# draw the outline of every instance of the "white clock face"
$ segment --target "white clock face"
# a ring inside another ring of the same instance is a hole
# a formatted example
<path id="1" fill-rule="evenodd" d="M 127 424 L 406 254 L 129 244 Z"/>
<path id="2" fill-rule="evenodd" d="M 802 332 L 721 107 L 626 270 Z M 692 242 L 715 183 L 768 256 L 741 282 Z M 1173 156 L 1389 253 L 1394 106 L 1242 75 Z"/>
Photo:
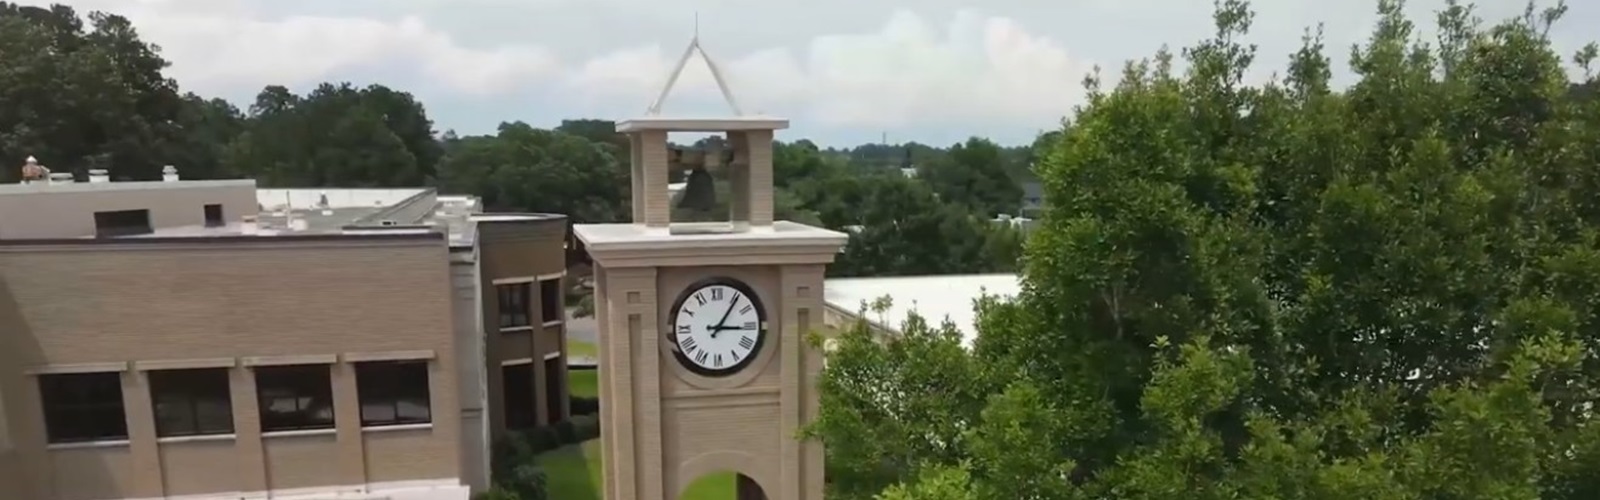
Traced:
<path id="1" fill-rule="evenodd" d="M 737 371 L 750 362 L 759 351 L 765 331 L 764 312 L 757 300 L 748 293 L 746 287 L 714 283 L 691 288 L 682 297 L 672 316 L 673 339 L 679 360 L 692 370 L 704 374 L 725 374 Z"/>

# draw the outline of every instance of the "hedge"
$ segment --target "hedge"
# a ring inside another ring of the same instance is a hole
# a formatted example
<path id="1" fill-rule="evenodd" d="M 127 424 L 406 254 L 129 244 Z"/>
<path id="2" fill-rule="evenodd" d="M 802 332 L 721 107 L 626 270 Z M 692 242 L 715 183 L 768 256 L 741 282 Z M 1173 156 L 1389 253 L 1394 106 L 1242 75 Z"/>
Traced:
<path id="1" fill-rule="evenodd" d="M 578 415 L 555 424 L 526 430 L 509 432 L 494 444 L 493 473 L 498 485 L 500 478 L 510 478 L 518 475 L 515 468 L 527 464 L 532 464 L 536 456 L 549 451 L 595 439 L 600 436 L 600 427 L 598 414 Z M 523 500 L 528 500 L 525 495 Z"/>
<path id="2" fill-rule="evenodd" d="M 599 412 L 599 399 L 588 397 L 574 396 L 569 398 L 569 407 L 571 415 L 577 416 L 580 415 L 597 415 Z"/>
<path id="3" fill-rule="evenodd" d="M 537 456 L 546 452 L 595 439 L 600 437 L 599 404 L 596 398 L 574 397 L 569 400 L 572 417 L 554 424 L 520 431 L 510 431 L 494 444 L 492 462 L 493 488 L 480 495 L 477 500 L 545 500 L 545 472 L 537 466 L 535 460 Z"/>

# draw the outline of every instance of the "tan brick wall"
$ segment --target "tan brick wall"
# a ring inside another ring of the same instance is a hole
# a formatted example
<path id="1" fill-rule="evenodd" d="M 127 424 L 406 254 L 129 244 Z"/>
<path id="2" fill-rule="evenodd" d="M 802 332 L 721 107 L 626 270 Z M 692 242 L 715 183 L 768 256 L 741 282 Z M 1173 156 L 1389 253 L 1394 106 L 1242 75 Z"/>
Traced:
<path id="1" fill-rule="evenodd" d="M 634 222 L 644 224 L 651 227 L 665 227 L 670 223 L 671 217 L 670 196 L 668 190 L 668 174 L 670 155 L 668 145 L 668 134 L 664 131 L 644 131 L 630 134 L 633 147 L 633 163 L 632 168 L 634 183 L 632 191 L 634 211 Z"/>
<path id="2" fill-rule="evenodd" d="M 76 238 L 95 235 L 94 211 L 148 209 L 153 229 L 204 225 L 204 204 L 221 204 L 225 221 L 238 223 L 243 215 L 255 215 L 259 212 L 254 181 L 248 180 L 226 180 L 222 181 L 141 182 L 94 185 L 43 186 L 28 193 L 8 193 L 0 198 L 0 239 Z"/>
<path id="3" fill-rule="evenodd" d="M 445 243 L 437 237 L 321 238 L 256 238 L 85 243 L 56 245 L 0 244 L 0 331 L 10 332 L 0 343 L 0 390 L 4 390 L 25 475 L 32 479 L 26 499 L 150 498 L 171 495 L 335 485 L 361 486 L 394 475 L 370 471 L 402 470 L 431 478 L 460 477 L 457 387 Z M 110 362 L 137 369 L 149 361 L 212 360 L 222 358 L 240 362 L 232 371 L 235 438 L 206 443 L 156 442 L 146 378 L 141 371 L 123 371 L 123 385 L 130 435 L 128 444 L 70 449 L 47 448 L 36 380 L 23 372 Z M 331 369 L 337 425 L 334 433 L 311 436 L 261 436 L 251 368 L 241 366 L 251 357 L 314 356 L 334 361 L 339 356 L 402 351 L 434 353 L 430 364 L 433 425 L 408 447 L 404 465 L 368 460 L 365 435 L 360 426 L 353 365 L 339 361 Z"/>
<path id="4" fill-rule="evenodd" d="M 602 334 L 601 362 L 608 371 L 602 382 L 602 437 L 607 455 L 603 467 L 607 499 L 674 498 L 694 480 L 711 473 L 731 471 L 750 477 L 774 500 L 820 500 L 822 492 L 822 449 L 820 443 L 795 440 L 798 428 L 817 414 L 816 397 L 812 389 L 821 367 L 821 354 L 803 342 L 800 333 L 821 326 L 823 265 L 763 265 L 609 268 L 602 263 L 597 269 L 597 313 Z M 670 305 L 691 282 L 710 276 L 739 278 L 758 292 L 771 326 L 770 336 L 747 371 L 722 378 L 704 378 L 688 372 L 672 358 L 660 326 L 667 324 Z"/>
<path id="5" fill-rule="evenodd" d="M 543 358 L 548 354 L 565 352 L 565 322 L 546 326 L 542 324 L 542 292 L 536 281 L 530 283 L 529 312 L 534 327 L 525 330 L 501 332 L 498 325 L 499 313 L 495 281 L 560 276 L 566 272 L 567 219 L 559 216 L 550 219 L 513 221 L 480 224 L 479 260 L 485 352 L 484 365 L 488 406 L 487 416 L 491 441 L 503 435 L 505 428 L 502 364 L 507 362 L 533 359 L 535 411 L 539 422 L 547 422 L 550 418 L 544 407 Z M 563 393 L 556 396 L 564 402 L 567 395 Z M 558 297 L 556 302 L 564 304 L 564 297 Z"/>

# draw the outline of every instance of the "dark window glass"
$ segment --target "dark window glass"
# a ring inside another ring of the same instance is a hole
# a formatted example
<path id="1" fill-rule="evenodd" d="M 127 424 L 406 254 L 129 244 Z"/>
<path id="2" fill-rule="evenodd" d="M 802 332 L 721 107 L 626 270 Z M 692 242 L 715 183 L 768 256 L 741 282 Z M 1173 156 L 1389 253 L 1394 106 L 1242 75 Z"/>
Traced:
<path id="1" fill-rule="evenodd" d="M 334 409 L 331 392 L 330 366 L 326 365 L 261 366 L 255 370 L 262 428 L 263 432 L 294 430 L 329 429 L 334 427 Z"/>
<path id="2" fill-rule="evenodd" d="M 534 376 L 533 363 L 502 366 L 503 384 L 502 382 L 505 424 L 508 429 L 526 429 L 536 426 L 534 389 L 533 380 Z"/>
<path id="3" fill-rule="evenodd" d="M 68 443 L 127 439 L 128 435 L 123 402 L 120 372 L 43 375 L 38 378 L 44 410 L 47 438 L 50 443 Z"/>
<path id="4" fill-rule="evenodd" d="M 148 209 L 95 212 L 94 217 L 97 237 L 111 237 L 148 234 L 153 232 Z"/>
<path id="5" fill-rule="evenodd" d="M 210 227 L 215 227 L 224 226 L 225 222 L 223 212 L 222 205 L 218 204 L 207 204 L 203 206 L 205 221 L 205 226 Z"/>
<path id="6" fill-rule="evenodd" d="M 404 361 L 400 362 L 370 362 L 357 364 L 356 369 L 362 426 L 378 426 L 431 423 L 431 416 L 428 365 L 427 361 Z"/>
<path id="7" fill-rule="evenodd" d="M 562 403 L 566 400 L 564 375 L 566 371 L 564 356 L 544 360 L 544 382 L 546 387 L 545 408 L 547 420 L 550 424 L 565 420 L 562 410 Z"/>
<path id="8" fill-rule="evenodd" d="M 228 370 L 219 368 L 153 371 L 149 373 L 150 388 L 155 414 L 158 437 L 228 434 L 234 433 Z"/>
<path id="9" fill-rule="evenodd" d="M 563 315 L 563 310 L 561 296 L 561 279 L 557 279 L 545 280 L 540 282 L 540 295 L 541 301 L 542 321 L 546 323 L 561 320 Z"/>
<path id="10" fill-rule="evenodd" d="M 499 320 L 500 328 L 524 327 L 531 325 L 530 318 L 530 296 L 531 288 L 529 283 L 497 285 Z"/>

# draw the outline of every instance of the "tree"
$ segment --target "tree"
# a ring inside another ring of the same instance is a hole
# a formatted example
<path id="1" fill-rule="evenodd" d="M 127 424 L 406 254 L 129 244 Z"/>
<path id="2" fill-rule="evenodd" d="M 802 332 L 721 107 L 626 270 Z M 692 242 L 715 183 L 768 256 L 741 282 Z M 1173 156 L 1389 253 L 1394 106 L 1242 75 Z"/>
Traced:
<path id="1" fill-rule="evenodd" d="M 1019 160 L 992 142 L 982 138 L 972 137 L 964 143 L 952 146 L 948 154 L 918 167 L 918 177 L 928 183 L 939 196 L 942 202 L 967 206 L 982 216 L 993 216 L 1001 214 L 1016 214 L 1021 202 L 1022 192 L 1018 179 L 1013 177 L 1014 164 Z"/>
<path id="2" fill-rule="evenodd" d="M 870 174 L 841 182 L 841 191 L 833 195 L 862 200 L 859 204 L 836 201 L 832 208 L 843 213 L 823 212 L 823 220 L 833 219 L 852 234 L 843 254 L 829 269 L 830 273 L 842 276 L 930 275 L 980 272 L 992 269 L 998 259 L 985 252 L 990 249 L 988 222 L 957 205 L 942 203 L 925 184 L 893 174 Z"/>
<path id="3" fill-rule="evenodd" d="M 409 95 L 377 84 L 358 89 L 347 83 L 338 84 L 324 83 L 302 98 L 281 86 L 268 86 L 256 97 L 245 132 L 227 147 L 226 161 L 231 169 L 271 186 L 294 187 L 396 187 L 425 185 L 432 181 L 444 149 L 433 136 L 432 125 L 422 106 Z"/>
<path id="4" fill-rule="evenodd" d="M 1600 148 L 1600 104 L 1568 97 L 1570 85 L 1544 33 L 1565 9 L 1559 6 L 1486 28 L 1476 25 L 1469 8 L 1449 2 L 1440 14 L 1438 45 L 1419 44 L 1397 1 L 1381 1 L 1375 34 L 1351 58 L 1359 81 L 1343 92 L 1329 87 L 1330 64 L 1315 33 L 1291 59 L 1283 81 L 1251 88 L 1242 79 L 1255 51 L 1241 41 L 1253 18 L 1247 4 L 1229 0 L 1218 4 L 1215 35 L 1181 52 L 1189 69 L 1177 75 L 1170 52 L 1127 65 L 1116 88 L 1101 89 L 1097 75 L 1086 79 L 1090 97 L 1036 166 L 1051 206 L 1026 248 L 1023 293 L 1013 301 L 977 303 L 980 336 L 969 351 L 936 330 L 909 325 L 897 339 L 876 339 L 861 327 L 841 335 L 820 383 L 823 410 L 809 433 L 827 443 L 830 490 L 842 499 L 923 492 L 931 497 L 1038 498 L 1593 498 L 1600 486 L 1591 469 L 1600 459 L 1600 428 L 1590 410 L 1600 385 L 1600 213 L 1593 202 Z M 901 442 L 918 438 L 938 449 L 909 449 Z M 898 412 L 924 398 L 945 404 Z M 974 388 L 993 395 L 971 406 Z M 951 369 L 923 370 L 928 358 Z"/>
<path id="5" fill-rule="evenodd" d="M 18 162 L 32 154 L 59 172 L 80 172 L 90 169 L 109 169 L 115 176 L 139 179 L 158 179 L 165 154 L 182 149 L 178 122 L 184 106 L 175 83 L 160 73 L 168 64 L 153 45 L 142 42 L 127 18 L 94 11 L 87 16 L 88 27 L 71 7 L 56 4 L 47 9 L 0 2 L 0 60 L 6 63 L 0 70 L 0 158 Z M 0 180 L 15 180 L 15 168 L 0 169 Z"/>
<path id="6" fill-rule="evenodd" d="M 627 173 L 610 153 L 608 147 L 565 132 L 536 129 L 522 122 L 502 123 L 497 135 L 460 138 L 440 165 L 441 186 L 450 191 L 473 193 L 483 197 L 485 205 L 493 209 L 567 214 L 573 221 L 583 223 L 624 221 L 628 186 Z"/>

